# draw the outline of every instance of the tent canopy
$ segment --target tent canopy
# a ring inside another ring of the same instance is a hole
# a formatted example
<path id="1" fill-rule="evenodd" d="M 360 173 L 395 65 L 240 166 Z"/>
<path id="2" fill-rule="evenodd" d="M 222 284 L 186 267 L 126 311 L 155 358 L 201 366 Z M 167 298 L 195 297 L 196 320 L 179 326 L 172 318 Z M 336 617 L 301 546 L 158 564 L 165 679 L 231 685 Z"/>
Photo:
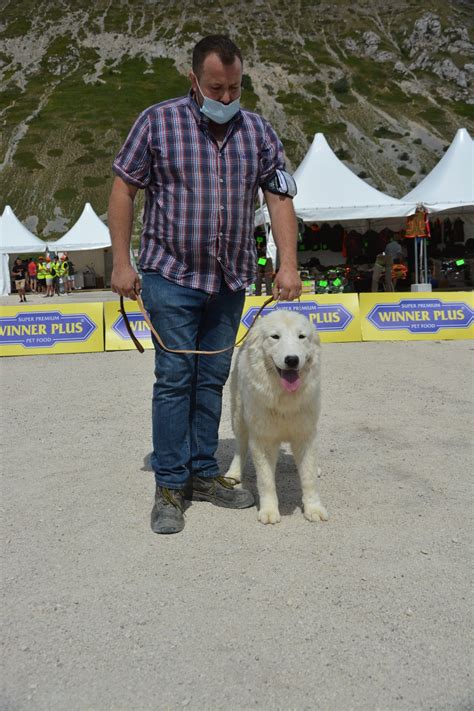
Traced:
<path id="1" fill-rule="evenodd" d="M 77 221 L 73 226 L 65 235 L 55 242 L 48 242 L 48 249 L 55 252 L 68 251 L 76 251 L 102 249 L 111 246 L 110 234 L 108 228 L 97 215 L 93 209 L 90 203 L 86 203 L 83 212 Z"/>
<path id="2" fill-rule="evenodd" d="M 422 203 L 429 212 L 439 212 L 447 210 L 454 210 L 459 213 L 465 210 L 472 212 L 474 208 L 474 142 L 465 128 L 459 128 L 448 150 L 433 169 L 418 185 L 402 199 L 407 202 Z"/>
<path id="3" fill-rule="evenodd" d="M 4 210 L 0 223 L 0 253 L 6 254 L 10 253 L 14 254 L 27 253 L 43 253 L 46 249 L 46 244 L 40 239 L 30 232 L 18 219 L 9 205 L 7 205 Z"/>
<path id="4" fill-rule="evenodd" d="M 297 216 L 307 222 L 334 222 L 370 220 L 405 217 L 415 212 L 417 204 L 404 202 L 378 191 L 353 173 L 333 152 L 322 133 L 317 133 L 306 155 L 294 174 L 298 192 L 293 201 Z M 257 223 L 262 223 L 262 214 L 258 211 Z M 264 214 L 268 215 L 266 207 Z"/>

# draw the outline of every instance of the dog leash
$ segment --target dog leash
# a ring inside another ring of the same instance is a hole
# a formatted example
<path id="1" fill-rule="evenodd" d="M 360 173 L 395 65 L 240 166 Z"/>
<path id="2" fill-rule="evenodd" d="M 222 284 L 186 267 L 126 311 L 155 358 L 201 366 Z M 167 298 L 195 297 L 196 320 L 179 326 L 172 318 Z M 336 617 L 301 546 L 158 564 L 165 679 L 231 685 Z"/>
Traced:
<path id="1" fill-rule="evenodd" d="M 169 349 L 163 342 L 159 334 L 153 326 L 144 306 L 140 295 L 136 293 L 136 301 L 146 323 L 162 349 L 169 353 L 182 354 L 209 355 L 221 354 L 239 346 L 246 338 L 256 322 L 258 318 L 266 306 L 276 299 L 272 296 L 269 297 L 258 310 L 252 323 L 244 335 L 231 346 L 215 351 L 189 350 L 181 349 Z M 120 306 L 119 310 L 123 318 L 128 333 L 135 346 L 140 353 L 144 353 L 144 348 L 132 330 L 124 304 L 124 297 L 120 295 Z"/>

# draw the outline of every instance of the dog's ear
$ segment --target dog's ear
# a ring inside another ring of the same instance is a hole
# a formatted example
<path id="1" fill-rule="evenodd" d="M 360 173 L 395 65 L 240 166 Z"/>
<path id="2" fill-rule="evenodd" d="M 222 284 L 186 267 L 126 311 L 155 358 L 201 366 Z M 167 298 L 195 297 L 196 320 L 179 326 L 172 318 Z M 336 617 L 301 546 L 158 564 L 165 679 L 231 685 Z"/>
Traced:
<path id="1" fill-rule="evenodd" d="M 261 335 L 261 322 L 262 316 L 259 316 L 256 321 L 252 326 L 248 332 L 248 334 L 245 339 L 243 345 L 246 344 L 250 345 L 255 344 Z"/>

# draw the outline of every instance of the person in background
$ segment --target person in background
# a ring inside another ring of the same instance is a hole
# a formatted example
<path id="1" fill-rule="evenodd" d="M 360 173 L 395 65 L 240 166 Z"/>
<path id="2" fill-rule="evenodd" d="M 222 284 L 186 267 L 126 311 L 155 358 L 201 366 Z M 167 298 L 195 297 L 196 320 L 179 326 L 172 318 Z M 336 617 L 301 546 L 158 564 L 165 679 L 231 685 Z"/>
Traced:
<path id="1" fill-rule="evenodd" d="M 403 250 L 401 245 L 397 239 L 397 235 L 393 234 L 392 238 L 386 245 L 384 249 L 385 254 L 392 257 L 393 263 L 397 264 L 402 262 L 403 254 Z"/>
<path id="2" fill-rule="evenodd" d="M 54 296 L 53 275 L 52 263 L 51 259 L 48 254 L 45 261 L 45 271 L 46 291 L 45 298 Z"/>
<path id="3" fill-rule="evenodd" d="M 69 263 L 67 255 L 63 253 L 61 260 L 61 276 L 64 286 L 66 296 L 71 293 L 71 288 L 69 278 Z"/>
<path id="4" fill-rule="evenodd" d="M 74 268 L 74 264 L 73 263 L 67 254 L 66 253 L 66 258 L 68 265 L 68 272 L 67 283 L 68 293 L 70 293 L 74 290 L 75 286 Z"/>
<path id="5" fill-rule="evenodd" d="M 272 283 L 273 273 L 273 265 L 271 257 L 266 257 L 266 245 L 263 237 L 258 236 L 256 239 L 257 245 L 257 274 L 255 284 L 255 295 L 259 297 L 262 293 L 262 281 L 265 280 L 265 290 L 267 296 L 272 295 L 272 291 L 273 287 Z"/>
<path id="6" fill-rule="evenodd" d="M 20 303 L 26 302 L 26 295 L 25 291 L 26 287 L 26 279 L 27 269 L 19 256 L 15 261 L 11 273 L 11 275 L 15 283 L 15 287 L 17 291 L 20 298 Z"/>
<path id="7" fill-rule="evenodd" d="M 60 292 L 60 281 L 62 268 L 61 266 L 61 262 L 57 253 L 51 264 L 51 269 L 53 277 L 53 292 L 59 296 Z"/>
<path id="8" fill-rule="evenodd" d="M 37 272 L 37 266 L 35 260 L 31 257 L 28 262 L 27 271 L 28 269 L 28 277 L 29 287 L 32 292 L 36 294 Z"/>
<path id="9" fill-rule="evenodd" d="M 37 293 L 45 293 L 46 289 L 46 267 L 44 259 L 41 254 L 38 258 L 37 269 Z"/>

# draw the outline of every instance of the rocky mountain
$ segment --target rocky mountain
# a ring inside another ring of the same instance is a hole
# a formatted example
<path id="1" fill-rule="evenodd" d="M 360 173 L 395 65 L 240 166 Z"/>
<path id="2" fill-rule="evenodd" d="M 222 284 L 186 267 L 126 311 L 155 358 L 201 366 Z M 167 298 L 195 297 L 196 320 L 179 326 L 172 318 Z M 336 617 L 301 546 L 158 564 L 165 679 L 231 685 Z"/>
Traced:
<path id="1" fill-rule="evenodd" d="M 99 214 L 105 214 L 112 177 L 110 163 L 138 113 L 149 104 L 187 92 L 191 49 L 203 34 L 226 32 L 241 46 L 244 57 L 243 105 L 263 113 L 277 129 L 284 143 L 290 168 L 295 169 L 307 150 L 316 131 L 323 131 L 338 156 L 357 174 L 378 188 L 400 197 L 423 178 L 443 154 L 460 125 L 474 130 L 474 46 L 471 40 L 474 6 L 471 0 L 345 0 L 292 0 L 217 0 L 213 2 L 157 0 L 55 0 L 0 0 L 0 121 L 0 210 L 7 202 L 35 233 L 55 238 L 76 221 L 88 200 Z"/>

